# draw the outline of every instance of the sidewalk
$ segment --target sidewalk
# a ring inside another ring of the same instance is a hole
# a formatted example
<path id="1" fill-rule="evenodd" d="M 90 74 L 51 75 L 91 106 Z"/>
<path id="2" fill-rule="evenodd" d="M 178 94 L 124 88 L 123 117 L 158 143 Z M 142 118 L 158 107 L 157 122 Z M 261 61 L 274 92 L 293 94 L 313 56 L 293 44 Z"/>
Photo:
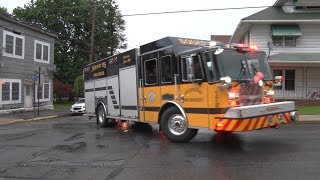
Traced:
<path id="1" fill-rule="evenodd" d="M 36 115 L 38 115 L 36 110 L 35 116 L 33 111 L 19 113 L 7 114 L 0 114 L 0 125 L 15 123 L 22 122 L 27 122 L 35 120 L 42 120 L 55 118 L 69 116 L 73 114 L 67 110 L 40 110 L 39 113 L 39 117 Z"/>
<path id="2" fill-rule="evenodd" d="M 312 123 L 312 122 L 316 123 L 316 122 L 320 123 L 320 115 L 299 115 L 299 121 L 296 123 Z"/>

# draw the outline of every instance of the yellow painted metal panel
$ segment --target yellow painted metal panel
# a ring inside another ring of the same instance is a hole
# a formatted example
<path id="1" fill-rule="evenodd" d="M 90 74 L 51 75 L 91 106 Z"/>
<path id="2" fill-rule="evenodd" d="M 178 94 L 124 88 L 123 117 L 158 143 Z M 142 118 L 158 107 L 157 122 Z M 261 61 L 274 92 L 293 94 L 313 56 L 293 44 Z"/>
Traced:
<path id="1" fill-rule="evenodd" d="M 187 113 L 188 124 L 189 126 L 193 126 L 200 127 L 209 128 L 208 115 L 209 114 L 197 114 Z"/>
<path id="2" fill-rule="evenodd" d="M 153 111 L 145 111 L 145 122 L 152 122 L 156 123 L 158 122 L 158 118 L 159 112 Z"/>

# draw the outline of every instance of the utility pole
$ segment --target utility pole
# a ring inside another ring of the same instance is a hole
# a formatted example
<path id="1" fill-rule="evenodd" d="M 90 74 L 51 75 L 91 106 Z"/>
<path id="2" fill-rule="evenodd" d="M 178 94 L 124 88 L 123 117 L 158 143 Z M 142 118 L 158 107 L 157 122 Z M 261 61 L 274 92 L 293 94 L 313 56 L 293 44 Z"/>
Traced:
<path id="1" fill-rule="evenodd" d="M 38 110 L 37 108 L 38 111 L 37 112 L 38 118 L 39 116 L 39 108 L 40 104 L 39 100 L 40 98 L 39 97 L 40 83 L 41 82 L 40 75 L 41 68 L 39 65 L 38 78 L 38 86 L 37 91 L 38 97 L 37 95 L 38 99 L 37 97 L 38 102 L 37 100 Z"/>
<path id="2" fill-rule="evenodd" d="M 95 29 L 96 13 L 96 1 L 94 0 L 93 11 L 92 25 L 91 32 L 90 43 L 89 58 L 89 63 L 92 63 L 93 61 L 93 53 L 94 39 Z"/>

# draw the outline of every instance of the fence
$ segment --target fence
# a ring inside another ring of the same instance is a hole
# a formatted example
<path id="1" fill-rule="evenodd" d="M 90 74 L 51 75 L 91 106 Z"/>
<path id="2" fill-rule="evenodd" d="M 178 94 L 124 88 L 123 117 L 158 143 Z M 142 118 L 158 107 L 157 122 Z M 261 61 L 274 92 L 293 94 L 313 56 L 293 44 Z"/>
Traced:
<path id="1" fill-rule="evenodd" d="M 303 86 L 295 86 L 294 90 L 283 90 L 285 89 L 279 90 L 275 90 L 275 97 L 279 99 L 315 99 L 320 100 L 320 87 L 307 87 L 307 88 Z"/>

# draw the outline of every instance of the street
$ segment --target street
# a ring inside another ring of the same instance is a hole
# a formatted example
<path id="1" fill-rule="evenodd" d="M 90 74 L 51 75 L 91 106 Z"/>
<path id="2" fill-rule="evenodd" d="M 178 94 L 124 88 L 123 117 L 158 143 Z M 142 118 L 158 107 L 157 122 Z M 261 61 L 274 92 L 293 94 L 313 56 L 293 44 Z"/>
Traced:
<path id="1" fill-rule="evenodd" d="M 79 116 L 70 116 L 52 120 L 13 124 L 0 126 L 0 179 L 138 179 L 175 179 L 221 179 L 225 180 L 234 179 L 319 179 L 320 173 L 320 124 L 313 123 L 305 124 L 293 124 L 281 126 L 277 129 L 268 129 L 222 135 L 206 130 L 200 130 L 195 138 L 188 143 L 182 144 L 172 143 L 165 138 L 162 133 L 158 132 L 156 126 L 133 127 L 99 128 L 93 119 L 89 121 L 87 117 Z"/>

